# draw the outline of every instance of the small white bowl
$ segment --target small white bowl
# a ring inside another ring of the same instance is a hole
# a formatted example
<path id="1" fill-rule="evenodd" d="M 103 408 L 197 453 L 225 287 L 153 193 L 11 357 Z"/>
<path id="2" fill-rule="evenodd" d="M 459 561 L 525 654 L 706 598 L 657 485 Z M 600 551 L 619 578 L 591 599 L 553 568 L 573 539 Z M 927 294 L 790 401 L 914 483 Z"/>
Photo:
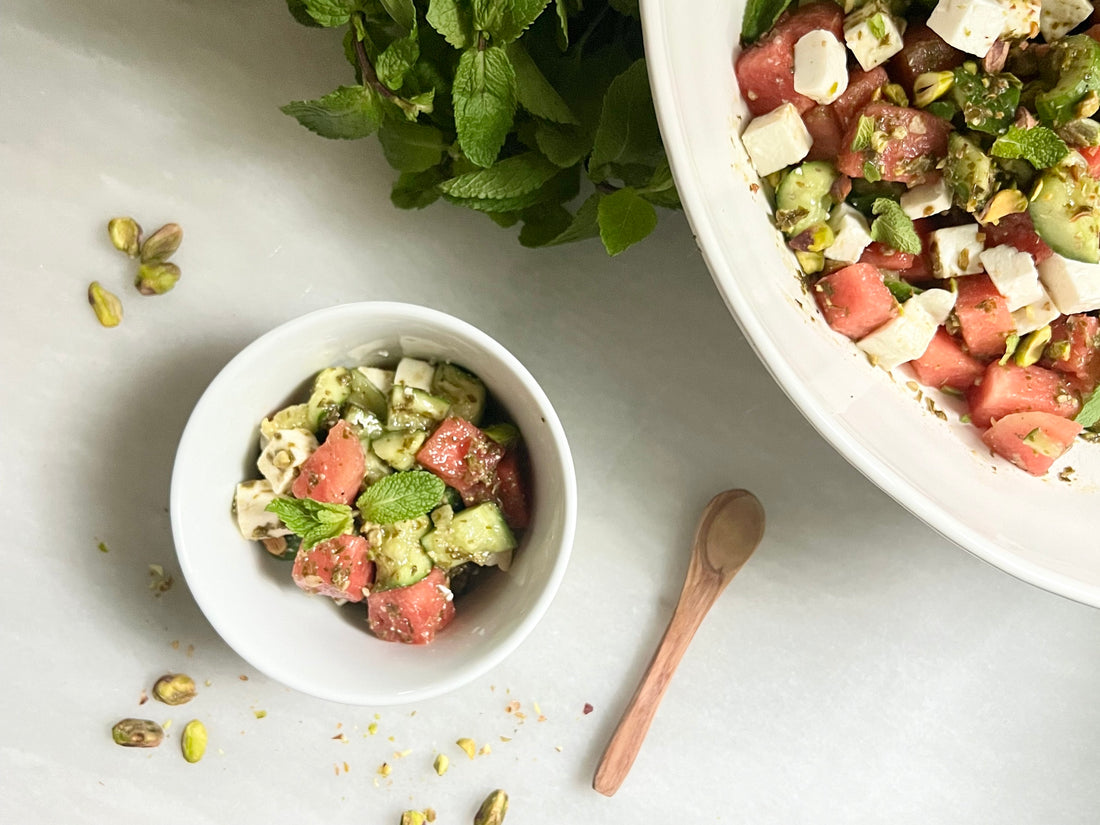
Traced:
<path id="1" fill-rule="evenodd" d="M 228 363 L 200 398 L 183 433 L 173 469 L 170 510 L 175 543 L 182 571 L 197 603 L 222 638 L 255 668 L 288 686 L 323 699 L 358 705 L 389 705 L 417 701 L 450 691 L 484 674 L 518 646 L 546 611 L 564 575 L 572 545 L 576 515 L 576 485 L 572 458 L 562 426 L 546 395 L 523 365 L 499 343 L 467 323 L 437 311 L 409 304 L 369 302 L 342 305 L 320 310 L 280 325 L 253 342 Z M 510 571 L 496 573 L 458 601 L 456 619 L 426 647 L 382 642 L 368 633 L 365 604 L 338 607 L 328 598 L 304 594 L 291 580 L 290 563 L 269 557 L 258 544 L 242 539 L 229 509 L 236 483 L 259 476 L 255 469 L 259 420 L 290 400 L 323 367 L 394 360 L 404 355 L 451 361 L 475 372 L 521 430 L 529 452 L 532 471 L 533 516 Z"/>

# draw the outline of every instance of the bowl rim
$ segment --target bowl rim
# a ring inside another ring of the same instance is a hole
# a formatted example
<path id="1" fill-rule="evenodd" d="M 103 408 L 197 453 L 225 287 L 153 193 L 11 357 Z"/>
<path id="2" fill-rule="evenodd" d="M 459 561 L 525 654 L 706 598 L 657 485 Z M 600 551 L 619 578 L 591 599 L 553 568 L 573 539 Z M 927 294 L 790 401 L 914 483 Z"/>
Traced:
<path id="1" fill-rule="evenodd" d="M 675 92 L 669 46 L 663 21 L 664 0 L 641 0 L 641 17 L 649 78 L 662 138 L 683 208 L 707 267 L 727 307 L 766 369 L 808 422 L 848 462 L 892 498 L 940 534 L 973 555 L 1027 583 L 1090 606 L 1100 607 L 1100 589 L 1060 572 L 1017 556 L 938 508 L 928 497 L 915 490 L 900 474 L 882 465 L 863 445 L 835 423 L 828 411 L 798 380 L 785 355 L 766 335 L 762 321 L 756 316 L 729 263 L 713 251 L 720 248 L 717 238 L 720 226 L 700 190 L 693 182 L 700 176 L 694 165 L 678 97 Z M 728 70 L 733 74 L 732 58 Z"/>
<path id="2" fill-rule="evenodd" d="M 462 687 L 491 670 L 519 647 L 546 613 L 564 578 L 574 543 L 577 514 L 577 488 L 574 463 L 566 434 L 555 409 L 539 383 L 516 356 L 487 333 L 456 316 L 419 304 L 389 301 L 359 301 L 322 307 L 283 322 L 251 341 L 219 369 L 193 407 L 175 453 L 171 477 L 169 510 L 173 540 L 181 571 L 201 612 L 225 643 L 246 662 L 270 678 L 310 696 L 346 704 L 387 706 L 431 699 Z M 326 689 L 298 676 L 297 671 L 274 668 L 267 661 L 261 665 L 250 656 L 247 636 L 237 633 L 208 597 L 186 551 L 182 534 L 184 487 L 183 473 L 192 444 L 203 436 L 199 423 L 234 365 L 250 360 L 255 353 L 317 322 L 320 317 L 331 318 L 344 315 L 361 316 L 365 324 L 373 318 L 394 316 L 435 326 L 487 352 L 524 383 L 549 431 L 562 478 L 562 521 L 555 559 L 530 609 L 510 633 L 480 655 L 423 686 L 398 693 L 371 694 L 368 686 L 353 693 Z"/>

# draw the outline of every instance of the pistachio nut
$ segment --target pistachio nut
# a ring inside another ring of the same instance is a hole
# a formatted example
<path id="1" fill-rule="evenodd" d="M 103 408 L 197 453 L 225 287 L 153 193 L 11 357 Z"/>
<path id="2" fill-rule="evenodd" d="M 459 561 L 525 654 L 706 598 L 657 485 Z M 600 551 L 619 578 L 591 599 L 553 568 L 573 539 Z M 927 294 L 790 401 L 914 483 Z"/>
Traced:
<path id="1" fill-rule="evenodd" d="M 889 102 L 900 107 L 908 107 L 909 101 L 904 89 L 900 84 L 894 83 L 887 83 L 882 88 L 882 96 Z"/>
<path id="2" fill-rule="evenodd" d="M 183 731 L 181 742 L 182 753 L 186 761 L 190 763 L 195 763 L 201 760 L 205 752 L 207 744 L 207 732 L 203 723 L 197 719 L 189 721 Z"/>
<path id="3" fill-rule="evenodd" d="M 425 816 L 422 812 L 414 810 L 407 810 L 402 813 L 400 825 L 423 825 L 427 821 Z"/>
<path id="4" fill-rule="evenodd" d="M 143 295 L 158 295 L 163 294 L 173 289 L 181 274 L 179 267 L 171 263 L 143 263 L 139 268 L 134 283 Z"/>
<path id="5" fill-rule="evenodd" d="M 176 252 L 182 242 L 182 229 L 178 224 L 168 223 L 157 230 L 148 237 L 141 246 L 140 255 L 142 263 L 163 263 Z"/>
<path id="6" fill-rule="evenodd" d="M 438 776 L 442 776 L 446 773 L 449 767 L 449 758 L 444 754 L 438 754 L 434 760 L 433 767 Z"/>
<path id="7" fill-rule="evenodd" d="M 948 92 L 954 86 L 954 74 L 950 71 L 936 71 L 919 74 L 914 82 L 914 104 L 922 109 Z"/>
<path id="8" fill-rule="evenodd" d="M 474 820 L 474 825 L 502 825 L 508 808 L 508 796 L 503 790 L 497 789 L 489 794 L 480 807 Z"/>
<path id="9" fill-rule="evenodd" d="M 116 249 L 125 253 L 132 258 L 136 258 L 140 252 L 142 231 L 139 224 L 131 217 L 118 217 L 110 220 L 108 224 L 108 232 L 112 243 Z"/>
<path id="10" fill-rule="evenodd" d="M 474 759 L 476 751 L 476 745 L 473 739 L 464 737 L 456 740 L 456 745 L 463 750 L 470 759 Z"/>
<path id="11" fill-rule="evenodd" d="M 98 281 L 93 281 L 88 287 L 88 300 L 94 311 L 101 325 L 105 327 L 116 327 L 121 321 L 123 313 L 121 302 L 117 296 L 102 287 Z"/>
<path id="12" fill-rule="evenodd" d="M 1047 325 L 1026 335 L 1019 344 L 1016 349 L 1014 356 L 1015 363 L 1022 367 L 1032 366 L 1042 358 L 1047 345 L 1052 340 L 1052 328 Z"/>
<path id="13" fill-rule="evenodd" d="M 195 697 L 197 692 L 195 683 L 191 677 L 182 673 L 180 674 L 168 674 L 157 680 L 153 687 L 153 694 L 156 699 L 168 705 L 180 705 L 188 702 Z"/>
<path id="14" fill-rule="evenodd" d="M 976 216 L 979 223 L 996 225 L 1002 219 L 1010 214 L 1022 213 L 1028 210 L 1028 199 L 1023 193 L 1015 189 L 1003 189 L 994 195 Z"/>
<path id="15" fill-rule="evenodd" d="M 127 718 L 119 721 L 112 727 L 112 736 L 116 744 L 126 747 L 134 747 L 149 748 L 159 746 L 164 738 L 164 732 L 161 726 L 150 720 Z"/>
<path id="16" fill-rule="evenodd" d="M 795 251 L 795 255 L 803 272 L 809 275 L 821 272 L 824 268 L 824 254 L 821 252 L 799 251 Z"/>

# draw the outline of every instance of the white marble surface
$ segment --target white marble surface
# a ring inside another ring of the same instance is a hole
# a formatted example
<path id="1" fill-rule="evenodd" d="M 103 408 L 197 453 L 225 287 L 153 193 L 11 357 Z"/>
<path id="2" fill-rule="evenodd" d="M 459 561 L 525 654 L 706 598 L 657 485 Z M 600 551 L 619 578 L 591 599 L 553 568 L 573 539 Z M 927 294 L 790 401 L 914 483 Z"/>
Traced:
<path id="1" fill-rule="evenodd" d="M 337 37 L 296 26 L 276 0 L 86 0 L 9 0 L 0 11 L 0 277 L 5 288 L 0 379 L 0 439 L 8 529 L 0 591 L 4 737 L 0 738 L 0 821 L 7 823 L 397 822 L 404 808 L 433 806 L 443 823 L 468 823 L 485 792 L 499 785 L 513 796 L 509 823 L 681 822 L 778 823 L 1092 823 L 1100 806 L 1100 614 L 1010 579 L 944 541 L 870 485 L 817 437 L 766 375 L 728 316 L 680 218 L 666 219 L 652 241 L 610 262 L 596 243 L 539 252 L 524 251 L 484 217 L 439 205 L 419 213 L 397 212 L 386 201 L 391 174 L 373 143 L 324 143 L 277 112 L 279 103 L 324 92 L 348 78 Z M 441 700 L 379 711 L 377 736 L 365 736 L 376 710 L 339 706 L 297 694 L 252 672 L 207 625 L 178 576 L 167 516 L 168 482 L 176 443 L 191 407 L 208 381 L 242 344 L 284 319 L 341 301 L 374 298 L 420 301 L 472 321 L 503 342 L 529 366 L 556 405 L 573 445 L 582 501 L 572 568 L 547 616 L 518 652 L 487 676 Z M 682 665 L 632 773 L 614 800 L 589 790 L 595 763 L 672 610 L 697 512 L 713 492 L 728 486 L 752 487 L 769 511 L 769 531 L 757 555 L 716 607 Z M 105 242 L 105 218 L 128 211 L 149 226 L 176 219 L 188 234 L 178 257 L 185 278 L 169 296 L 143 299 L 128 284 L 128 264 Z M 181 760 L 176 737 L 155 751 L 113 746 L 108 729 L 119 717 L 142 714 L 175 725 L 199 716 L 210 730 L 210 754 L 196 766 Z M 184 709 L 137 702 L 158 674 L 181 668 L 198 679 L 203 692 Z M 101 329 L 84 301 L 92 278 L 118 288 L 128 312 L 121 328 Z M 175 587 L 157 599 L 146 586 L 151 562 L 177 574 Z M 492 753 L 469 762 L 452 743 L 461 735 L 492 743 Z M 436 750 L 450 754 L 453 768 L 440 779 L 430 767 Z M 504 709 L 514 699 L 528 715 L 522 723 Z M 390 779 L 374 781 L 382 761 L 394 764 Z"/>

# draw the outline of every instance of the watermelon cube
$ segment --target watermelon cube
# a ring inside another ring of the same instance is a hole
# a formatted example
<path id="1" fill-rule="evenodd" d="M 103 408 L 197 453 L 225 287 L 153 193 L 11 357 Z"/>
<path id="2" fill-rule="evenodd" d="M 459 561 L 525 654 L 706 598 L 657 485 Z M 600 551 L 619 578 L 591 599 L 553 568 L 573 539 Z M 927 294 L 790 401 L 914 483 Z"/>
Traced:
<path id="1" fill-rule="evenodd" d="M 1025 412 L 1044 412 L 1067 418 L 1075 416 L 1080 408 L 1080 397 L 1069 385 L 1063 375 L 1039 366 L 1021 367 L 1011 363 L 1003 365 L 992 361 L 979 381 L 966 392 L 972 423 L 981 428 L 987 428 L 996 420 L 1011 414 Z"/>
<path id="2" fill-rule="evenodd" d="M 530 519 L 530 507 L 528 494 L 526 456 L 516 449 L 509 449 L 498 465 L 496 471 L 497 482 L 496 487 L 496 501 L 509 527 L 520 529 L 528 527 Z"/>
<path id="3" fill-rule="evenodd" d="M 1053 463 L 1069 449 L 1082 427 L 1075 422 L 1054 414 L 1042 412 L 1027 412 L 1008 415 L 994 423 L 982 436 L 983 441 L 997 454 L 1033 475 L 1038 476 L 1045 474 Z"/>
<path id="4" fill-rule="evenodd" d="M 292 573 L 293 580 L 303 590 L 336 599 L 357 602 L 364 600 L 374 579 L 374 564 L 369 558 L 369 544 L 363 537 L 345 534 L 316 544 L 308 549 L 300 548 L 295 558 Z"/>
<path id="5" fill-rule="evenodd" d="M 292 494 L 298 498 L 309 498 L 327 503 L 349 504 L 355 499 L 364 477 L 366 468 L 364 451 L 360 440 L 344 421 L 340 420 L 329 432 L 323 444 L 303 463 L 299 474 L 292 486 Z"/>
<path id="6" fill-rule="evenodd" d="M 829 327 L 853 339 L 862 338 L 898 314 L 898 303 L 885 285 L 881 274 L 876 267 L 865 263 L 857 263 L 838 270 L 819 279 L 813 286 L 813 293 Z"/>
<path id="7" fill-rule="evenodd" d="M 945 387 L 963 391 L 972 386 L 984 373 L 985 365 L 966 352 L 955 338 L 940 327 L 925 352 L 921 357 L 910 362 L 918 381 L 925 385 L 941 389 Z"/>
<path id="8" fill-rule="evenodd" d="M 504 449 L 476 426 L 461 418 L 449 417 L 440 424 L 417 453 L 416 460 L 459 492 L 467 505 L 492 500 L 495 492 L 497 467 L 504 455 Z"/>
<path id="9" fill-rule="evenodd" d="M 1078 314 L 1064 317 L 1052 324 L 1052 337 L 1047 351 L 1057 353 L 1057 357 L 1050 357 L 1043 360 L 1043 365 L 1073 377 L 1082 392 L 1090 392 L 1100 381 L 1100 318 Z"/>
<path id="10" fill-rule="evenodd" d="M 447 576 L 440 568 L 433 568 L 428 576 L 412 585 L 372 592 L 367 599 L 369 628 L 381 640 L 411 644 L 426 644 L 454 618 L 455 610 Z"/>
<path id="11" fill-rule="evenodd" d="M 1000 356 L 1006 351 L 1006 338 L 1017 330 L 1006 300 L 999 292 L 988 275 L 981 273 L 957 279 L 958 291 L 955 309 L 963 339 L 970 353 L 977 358 L 991 358 Z"/>

